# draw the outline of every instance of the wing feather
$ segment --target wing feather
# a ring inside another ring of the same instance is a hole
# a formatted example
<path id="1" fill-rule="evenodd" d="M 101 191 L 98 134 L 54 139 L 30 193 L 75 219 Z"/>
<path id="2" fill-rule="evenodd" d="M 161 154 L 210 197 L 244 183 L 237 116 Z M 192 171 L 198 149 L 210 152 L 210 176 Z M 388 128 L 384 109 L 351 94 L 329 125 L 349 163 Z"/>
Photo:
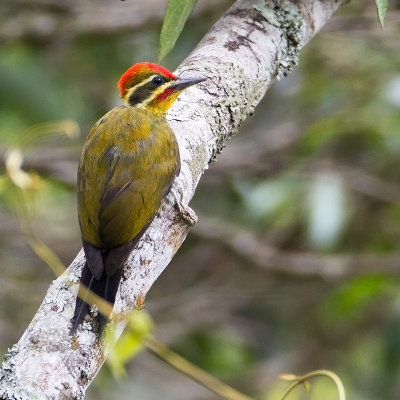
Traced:
<path id="1" fill-rule="evenodd" d="M 126 244 L 137 240 L 137 235 L 141 236 L 158 211 L 162 200 L 168 192 L 179 169 L 179 152 L 175 138 L 164 117 L 157 117 L 145 110 L 120 107 L 109 112 L 91 131 L 84 149 L 79 167 L 78 182 L 78 210 L 83 239 L 93 246 L 106 249 L 129 248 Z M 110 270 L 115 270 L 116 260 Z M 120 253 L 115 249 L 115 255 Z M 124 256 L 120 255 L 121 261 Z"/>

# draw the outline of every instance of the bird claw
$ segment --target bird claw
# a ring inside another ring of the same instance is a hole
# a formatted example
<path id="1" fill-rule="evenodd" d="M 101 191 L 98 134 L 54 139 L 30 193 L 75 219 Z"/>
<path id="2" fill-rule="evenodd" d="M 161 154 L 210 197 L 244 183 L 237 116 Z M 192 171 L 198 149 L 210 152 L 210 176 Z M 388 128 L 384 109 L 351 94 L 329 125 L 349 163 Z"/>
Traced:
<path id="1" fill-rule="evenodd" d="M 191 227 L 195 225 L 198 219 L 198 218 L 193 209 L 186 205 L 180 202 L 177 202 L 176 204 L 179 211 L 183 220 Z"/>
<path id="2" fill-rule="evenodd" d="M 174 198 L 174 204 L 177 209 L 179 212 L 181 217 L 190 227 L 194 226 L 198 219 L 197 215 L 196 214 L 193 209 L 189 207 L 189 205 L 183 203 L 182 200 L 182 194 L 180 190 L 178 189 L 173 188 L 172 187 L 171 192 Z"/>

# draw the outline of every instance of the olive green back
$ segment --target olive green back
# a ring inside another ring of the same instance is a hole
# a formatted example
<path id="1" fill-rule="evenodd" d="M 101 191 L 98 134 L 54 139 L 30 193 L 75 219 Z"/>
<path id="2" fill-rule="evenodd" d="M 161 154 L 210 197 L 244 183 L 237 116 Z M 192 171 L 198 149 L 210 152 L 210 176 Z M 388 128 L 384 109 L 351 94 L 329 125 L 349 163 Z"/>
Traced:
<path id="1" fill-rule="evenodd" d="M 179 150 L 173 133 L 163 115 L 155 115 L 144 109 L 122 106 L 112 110 L 96 123 L 90 132 L 83 149 L 78 171 L 78 213 L 83 240 L 101 249 L 111 249 L 132 241 L 154 218 L 180 167 Z"/>

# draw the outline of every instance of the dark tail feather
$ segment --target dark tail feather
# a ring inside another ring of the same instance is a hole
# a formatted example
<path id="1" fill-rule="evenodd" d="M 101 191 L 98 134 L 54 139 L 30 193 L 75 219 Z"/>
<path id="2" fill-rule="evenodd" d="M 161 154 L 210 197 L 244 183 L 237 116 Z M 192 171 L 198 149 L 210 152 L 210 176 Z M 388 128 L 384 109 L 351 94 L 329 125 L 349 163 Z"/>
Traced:
<path id="1" fill-rule="evenodd" d="M 122 273 L 122 268 L 119 268 L 111 277 L 104 272 L 99 280 L 96 279 L 91 272 L 87 263 L 85 263 L 82 273 L 80 282 L 88 288 L 94 293 L 108 302 L 112 305 L 114 304 L 116 295 L 121 277 Z M 86 297 L 84 294 L 83 298 L 77 297 L 72 328 L 70 333 L 74 334 L 80 324 L 84 319 L 91 307 L 86 301 Z M 99 335 L 101 335 L 108 320 L 109 316 L 98 312 L 97 319 L 99 326 Z"/>
<path id="2" fill-rule="evenodd" d="M 90 309 L 90 305 L 85 302 L 85 295 L 83 299 L 77 295 L 77 298 L 75 308 L 73 321 L 73 325 L 71 331 L 73 335 L 76 332 L 77 328 L 84 318 Z M 87 287 L 92 290 L 93 283 L 94 277 L 91 272 L 87 263 L 85 263 L 82 273 L 81 277 L 80 282 Z"/>
<path id="3" fill-rule="evenodd" d="M 122 268 L 119 268 L 111 277 L 104 272 L 100 280 L 98 281 L 94 281 L 95 286 L 92 290 L 101 297 L 105 300 L 112 305 L 114 305 L 116 294 L 117 293 L 122 274 Z M 110 315 L 105 315 L 99 312 L 98 312 L 97 316 L 97 320 L 99 324 L 99 334 L 101 335 L 104 329 Z"/>

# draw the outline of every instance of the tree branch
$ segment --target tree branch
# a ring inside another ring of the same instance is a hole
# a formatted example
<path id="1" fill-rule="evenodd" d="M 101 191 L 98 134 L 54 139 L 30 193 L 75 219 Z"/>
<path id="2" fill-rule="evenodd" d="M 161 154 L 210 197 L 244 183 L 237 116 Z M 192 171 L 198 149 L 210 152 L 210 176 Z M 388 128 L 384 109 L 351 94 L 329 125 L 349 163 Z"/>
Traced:
<path id="1" fill-rule="evenodd" d="M 311 277 L 317 277 L 327 280 L 341 280 L 364 274 L 377 272 L 397 275 L 400 271 L 400 255 L 395 252 L 388 254 L 377 255 L 373 253 L 360 255 L 344 254 L 339 255 L 317 254 L 309 252 L 289 251 L 284 251 L 261 241 L 251 232 L 218 219 L 202 216 L 201 221 L 192 232 L 203 239 L 221 243 L 237 256 L 241 257 L 268 272 L 279 274 L 285 274 L 304 278 Z"/>
<path id="2" fill-rule="evenodd" d="M 190 89 L 179 98 L 169 113 L 169 121 L 176 134 L 180 146 L 182 167 L 181 172 L 174 185 L 173 191 L 127 262 L 114 310 L 117 337 L 123 331 L 125 324 L 124 315 L 143 302 L 148 290 L 167 265 L 182 243 L 195 219 L 193 214 L 187 206 L 204 171 L 244 120 L 253 113 L 256 106 L 274 80 L 287 74 L 297 61 L 299 51 L 324 24 L 339 5 L 341 1 L 329 0 L 294 0 L 290 1 L 274 0 L 239 0 L 219 21 L 178 69 L 178 74 L 183 76 L 200 74 L 210 77 L 206 82 Z M 84 256 L 81 251 L 64 274 L 52 283 L 42 304 L 20 341 L 9 350 L 1 370 L 0 393 L 3 399 L 82 399 L 85 392 L 106 358 L 102 345 L 98 342 L 89 322 L 85 323 L 74 340 L 68 335 Z"/>

